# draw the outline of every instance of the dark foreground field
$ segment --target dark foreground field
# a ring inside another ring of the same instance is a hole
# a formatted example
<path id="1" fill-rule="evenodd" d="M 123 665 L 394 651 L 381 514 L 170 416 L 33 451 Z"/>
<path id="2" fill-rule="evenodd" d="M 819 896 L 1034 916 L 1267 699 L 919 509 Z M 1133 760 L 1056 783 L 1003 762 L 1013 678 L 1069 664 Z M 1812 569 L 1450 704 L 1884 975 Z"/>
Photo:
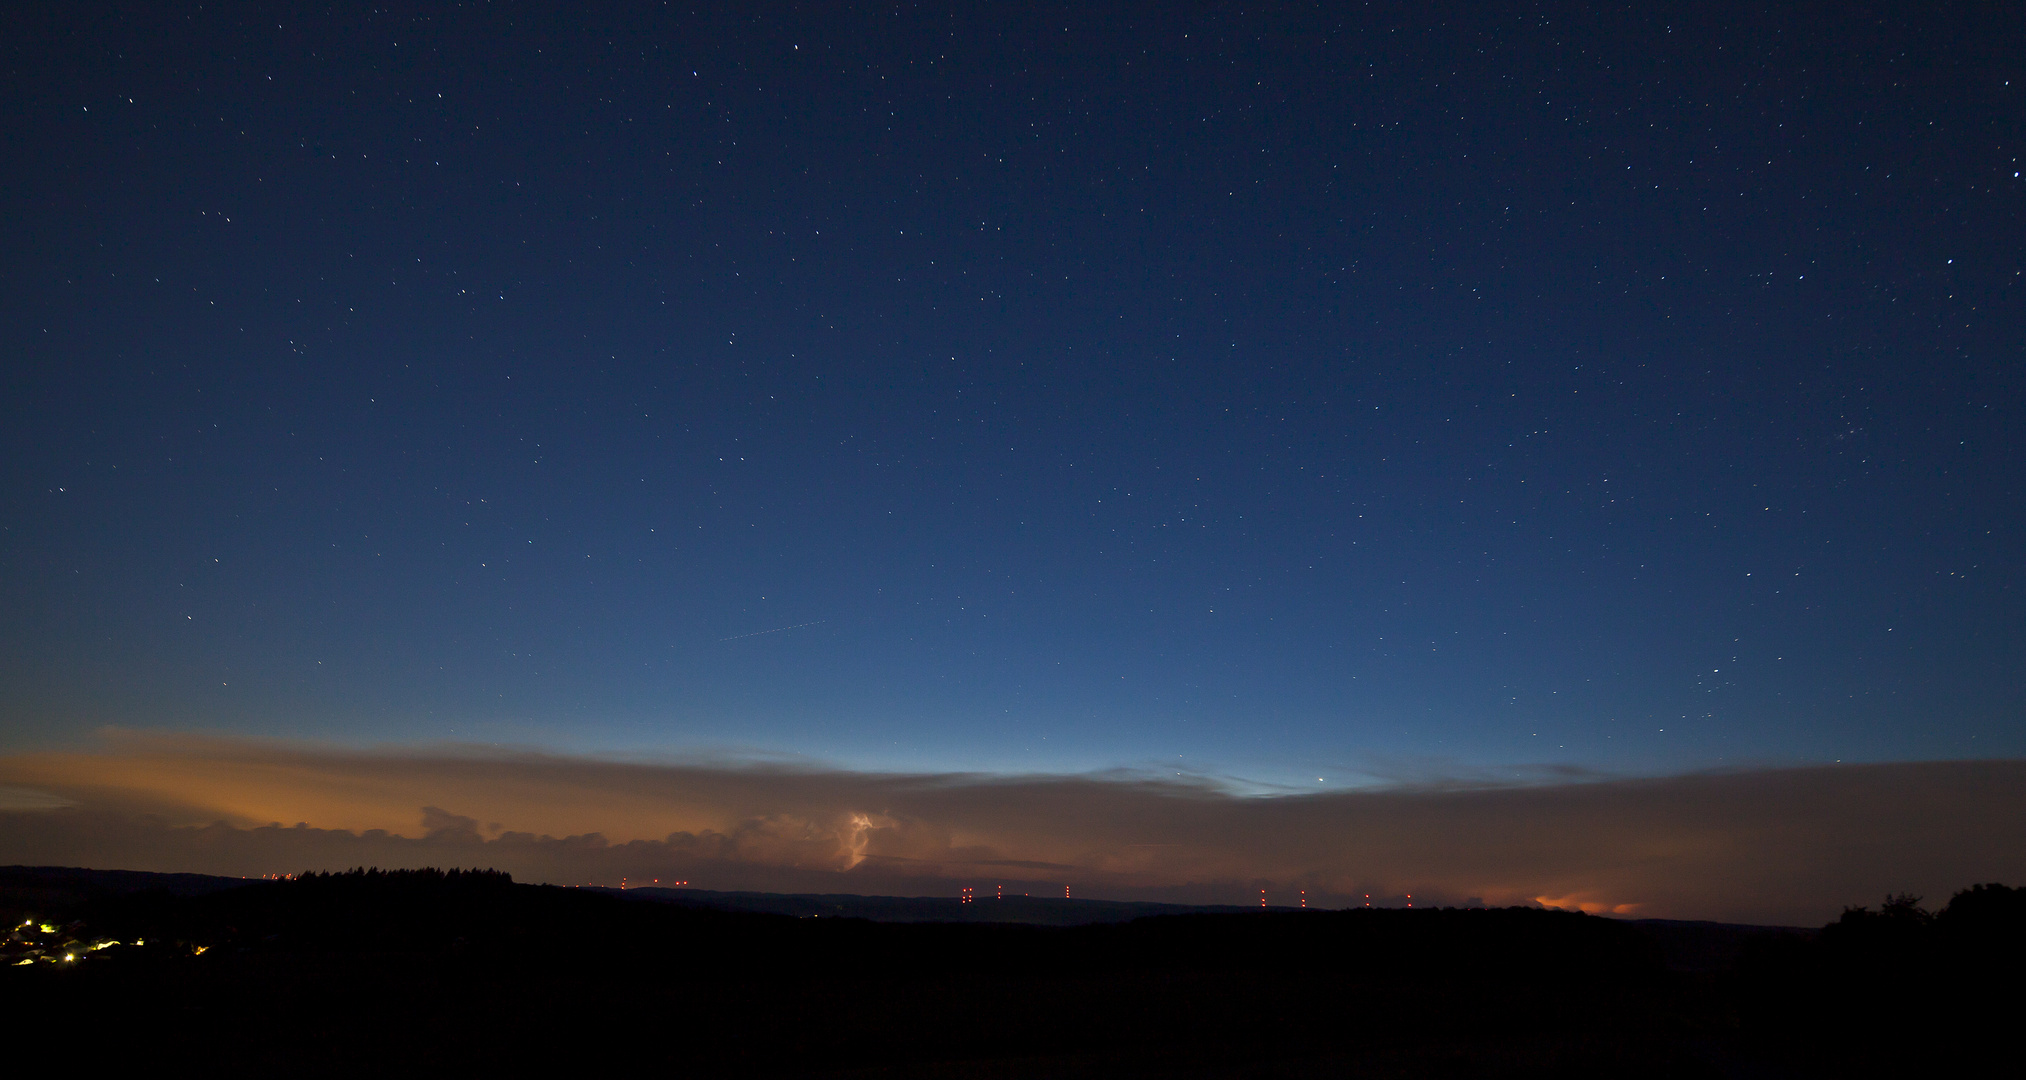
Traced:
<path id="1" fill-rule="evenodd" d="M 1817 935 L 1681 924 L 1643 924 L 1531 909 L 1166 914 L 1083 926 L 882 922 L 736 911 L 587 890 L 518 885 L 494 874 L 361 874 L 220 888 L 220 880 L 0 869 L 0 915 L 38 920 L 11 941 L 0 996 L 11 1029 L 94 1070 L 185 1065 L 312 1074 L 651 1069 L 662 1075 L 930 1077 L 1350 1077 L 1891 1075 L 1970 1067 L 2003 1050 L 2019 1012 L 2021 892 L 1991 887 L 1961 894 L 1937 917 L 1909 903 L 1849 916 Z"/>

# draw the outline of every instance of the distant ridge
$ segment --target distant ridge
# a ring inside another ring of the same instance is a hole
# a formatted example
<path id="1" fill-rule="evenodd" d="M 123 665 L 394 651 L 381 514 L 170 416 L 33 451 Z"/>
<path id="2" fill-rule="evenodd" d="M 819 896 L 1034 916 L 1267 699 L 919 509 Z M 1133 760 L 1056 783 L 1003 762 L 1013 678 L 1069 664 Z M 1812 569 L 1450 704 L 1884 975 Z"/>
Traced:
<path id="1" fill-rule="evenodd" d="M 977 898 L 968 903 L 956 897 L 906 897 L 847 894 L 798 894 L 653 887 L 621 888 L 584 886 L 581 891 L 711 910 L 786 915 L 795 917 L 851 918 L 886 923 L 1005 923 L 1050 926 L 1075 926 L 1128 922 L 1145 916 L 1301 910 L 1296 908 L 1181 904 L 1019 896 Z M 50 866 L 0 865 L 0 903 L 75 904 L 106 896 L 155 891 L 183 897 L 195 897 L 252 884 L 266 879 L 197 874 Z"/>
<path id="2" fill-rule="evenodd" d="M 596 890 L 630 898 L 719 910 L 789 915 L 794 917 L 851 918 L 890 923 L 1007 923 L 1050 926 L 1074 926 L 1128 922 L 1146 916 L 1300 910 L 1296 908 L 1235 905 L 1192 905 L 1023 896 L 984 896 L 968 901 L 953 897 L 904 897 L 845 894 L 783 894 L 747 891 L 720 891 L 649 886 L 620 889 L 601 888 Z"/>
<path id="3" fill-rule="evenodd" d="M 584 886 L 581 891 L 700 909 L 811 918 L 859 919 L 881 923 L 1012 924 L 1065 927 L 1123 923 L 1149 916 L 1204 914 L 1283 913 L 1304 910 L 1285 906 L 1202 905 L 1024 896 L 962 898 L 927 896 L 905 897 L 850 894 L 797 894 L 656 887 L 619 888 Z M 0 906 L 67 908 L 105 897 L 157 891 L 180 897 L 197 897 L 252 884 L 267 879 L 198 874 L 50 866 L 0 865 Z M 1671 969 L 1713 970 L 1731 967 L 1749 941 L 1782 937 L 1812 938 L 1818 931 L 1812 928 L 1737 925 L 1699 921 L 1643 919 L 1617 920 L 1640 929 L 1660 947 Z"/>
<path id="4" fill-rule="evenodd" d="M 72 904 L 103 896 L 160 890 L 175 896 L 194 897 L 244 885 L 255 879 L 198 874 L 40 866 L 9 865 L 0 867 L 0 903 Z"/>

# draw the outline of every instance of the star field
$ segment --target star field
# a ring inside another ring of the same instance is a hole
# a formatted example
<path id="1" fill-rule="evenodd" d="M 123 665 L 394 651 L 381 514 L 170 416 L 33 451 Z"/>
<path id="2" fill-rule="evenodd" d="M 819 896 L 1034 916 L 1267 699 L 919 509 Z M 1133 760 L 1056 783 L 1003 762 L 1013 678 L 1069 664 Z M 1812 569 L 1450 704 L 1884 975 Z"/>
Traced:
<path id="1" fill-rule="evenodd" d="M 1750 5 L 1482 10 L 671 5 L 620 12 L 476 4 L 335 12 L 291 7 L 44 9 L 8 15 L 0 487 L 0 730 L 13 747 L 69 745 L 106 725 L 373 743 L 487 742 L 613 754 L 772 756 L 868 768 L 1047 772 L 1137 768 L 1314 788 L 1389 776 L 1682 771 L 1743 764 L 2010 757 L 2022 754 L 2021 274 L 2022 20 L 1995 8 L 1855 12 L 1845 19 Z"/>

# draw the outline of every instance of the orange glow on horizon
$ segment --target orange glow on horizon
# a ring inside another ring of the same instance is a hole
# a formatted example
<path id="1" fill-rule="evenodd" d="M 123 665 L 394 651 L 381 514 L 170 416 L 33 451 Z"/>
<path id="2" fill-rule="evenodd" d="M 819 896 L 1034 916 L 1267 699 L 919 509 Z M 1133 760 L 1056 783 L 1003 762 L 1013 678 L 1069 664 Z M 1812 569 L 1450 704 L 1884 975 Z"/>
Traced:
<path id="1" fill-rule="evenodd" d="M 1585 898 L 1584 894 L 1571 894 L 1559 897 L 1537 896 L 1533 898 L 1535 903 L 1558 910 L 1579 911 L 1589 914 L 1609 914 L 1624 915 L 1631 914 L 1644 905 L 1637 903 L 1613 903 Z"/>

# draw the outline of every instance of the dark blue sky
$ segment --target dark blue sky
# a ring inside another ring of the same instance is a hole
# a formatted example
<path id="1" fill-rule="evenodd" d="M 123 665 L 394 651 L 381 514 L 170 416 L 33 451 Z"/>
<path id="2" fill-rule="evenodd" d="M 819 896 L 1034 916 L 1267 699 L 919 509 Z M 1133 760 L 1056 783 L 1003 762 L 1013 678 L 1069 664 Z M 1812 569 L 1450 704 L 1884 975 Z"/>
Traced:
<path id="1" fill-rule="evenodd" d="M 1549 765 L 1653 773 L 1731 764 L 2026 755 L 2022 536 L 2026 21 L 2004 5 L 1776 6 L 765 6 L 598 11 L 523 3 L 346 11 L 210 4 L 23 8 L 6 15 L 0 161 L 0 736 L 11 748 L 73 744 L 106 725 L 372 742 L 481 741 L 666 757 L 696 751 L 801 755 L 861 768 L 1023 770 L 1165 767 L 1285 784 Z"/>

